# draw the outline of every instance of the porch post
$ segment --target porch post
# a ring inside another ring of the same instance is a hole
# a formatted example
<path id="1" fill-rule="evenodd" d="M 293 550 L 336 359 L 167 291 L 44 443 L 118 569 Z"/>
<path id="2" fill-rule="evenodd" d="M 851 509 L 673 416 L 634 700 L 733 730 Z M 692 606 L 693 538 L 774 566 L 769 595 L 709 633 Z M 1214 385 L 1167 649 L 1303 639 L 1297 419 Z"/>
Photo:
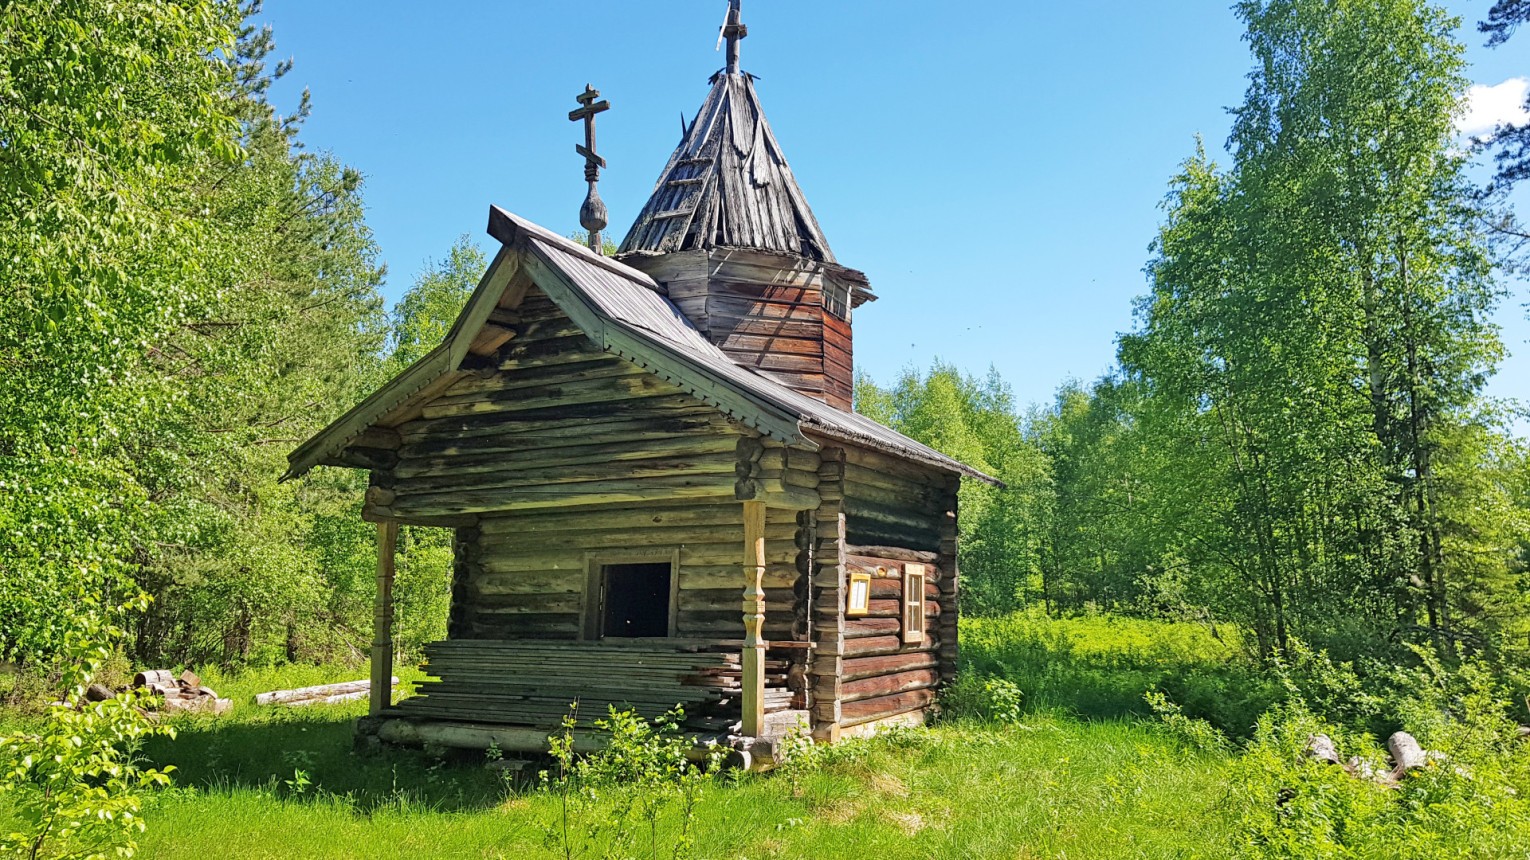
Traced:
<path id="1" fill-rule="evenodd" d="M 766 643 L 761 636 L 765 610 L 765 598 L 762 582 L 765 566 L 765 533 L 766 505 L 758 501 L 744 501 L 743 506 L 744 532 L 744 556 L 742 565 L 746 580 L 742 605 L 745 634 L 742 656 L 742 735 L 752 737 L 762 736 L 764 728 L 764 663 Z"/>
<path id="2" fill-rule="evenodd" d="M 395 551 L 399 524 L 391 519 L 377 522 L 377 566 L 374 614 L 374 636 L 371 649 L 371 679 L 369 697 L 369 713 L 376 717 L 391 704 L 394 647 L 392 633 L 393 614 L 392 591 L 395 573 Z"/>

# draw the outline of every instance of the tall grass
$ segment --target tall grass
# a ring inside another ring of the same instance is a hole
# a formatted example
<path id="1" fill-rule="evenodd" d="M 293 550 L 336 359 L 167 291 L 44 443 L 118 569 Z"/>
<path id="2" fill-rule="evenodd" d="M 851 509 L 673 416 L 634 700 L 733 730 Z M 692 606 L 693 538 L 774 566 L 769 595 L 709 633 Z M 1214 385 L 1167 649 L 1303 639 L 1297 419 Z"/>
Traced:
<path id="1" fill-rule="evenodd" d="M 1053 619 L 1036 613 L 1018 613 L 1006 616 L 963 618 L 960 630 L 962 670 L 1009 679 L 1022 690 L 1029 710 L 1061 710 L 1090 720 L 1152 716 L 1143 698 L 1150 691 L 1164 692 L 1190 716 L 1208 721 L 1234 737 L 1249 737 L 1260 714 L 1282 696 L 1279 685 L 1247 659 L 1234 628 L 1100 616 Z"/>

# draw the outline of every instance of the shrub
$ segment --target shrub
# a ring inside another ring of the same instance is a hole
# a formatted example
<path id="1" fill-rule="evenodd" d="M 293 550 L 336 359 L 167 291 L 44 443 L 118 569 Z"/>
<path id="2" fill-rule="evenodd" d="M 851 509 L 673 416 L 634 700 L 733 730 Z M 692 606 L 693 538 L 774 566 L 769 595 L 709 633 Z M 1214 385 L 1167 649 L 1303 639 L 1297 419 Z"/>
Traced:
<path id="1" fill-rule="evenodd" d="M 1469 662 L 1452 671 L 1426 656 L 1422 668 L 1395 670 L 1391 687 L 1398 692 L 1387 703 L 1426 748 L 1442 754 L 1391 786 L 1364 776 L 1366 769 L 1385 772 L 1384 755 L 1374 736 L 1321 717 L 1306 699 L 1305 688 L 1285 672 L 1293 696 L 1260 719 L 1253 742 L 1235 765 L 1233 784 L 1244 856 L 1255 858 L 1373 857 L 1402 858 L 1521 856 L 1530 840 L 1530 759 L 1508 714 L 1511 704 L 1503 684 L 1487 669 Z M 1356 776 L 1346 768 L 1320 762 L 1305 753 L 1310 738 L 1318 733 L 1332 736 L 1341 754 L 1361 759 Z M 1308 685 L 1331 692 L 1348 670 L 1337 668 Z M 1323 660 L 1309 661 L 1307 674 L 1325 675 Z"/>
<path id="2" fill-rule="evenodd" d="M 650 723 L 632 710 L 619 710 L 611 706 L 607 716 L 594 722 L 594 727 L 608 736 L 601 750 L 581 757 L 575 753 L 576 710 L 564 719 L 561 733 L 549 738 L 550 751 L 556 763 L 556 774 L 545 771 L 540 775 L 543 789 L 559 797 L 557 817 L 543 826 L 546 845 L 567 860 L 577 857 L 636 857 L 636 841 L 646 836 L 648 858 L 660 858 L 660 822 L 673 810 L 676 829 L 664 853 L 675 858 L 688 856 L 692 845 L 692 826 L 704 786 L 719 771 L 723 751 L 714 745 L 709 751 L 707 767 L 692 766 L 687 757 L 692 742 L 681 733 L 684 712 L 679 707 Z"/>
<path id="3" fill-rule="evenodd" d="M 1021 722 L 1023 693 L 1015 683 L 1003 677 L 963 672 L 944 690 L 941 699 L 942 712 L 951 718 L 976 720 L 984 722 L 1013 725 Z"/>
<path id="4" fill-rule="evenodd" d="M 61 655 L 68 691 L 63 701 L 50 707 L 48 716 L 37 729 L 0 736 L 0 797 L 9 796 L 13 815 L 23 828 L 0 836 L 0 853 L 34 858 L 63 857 L 87 859 L 133 855 L 136 835 L 145 829 L 139 814 L 145 790 L 168 783 L 167 771 L 141 768 L 137 754 L 142 739 L 155 734 L 174 735 L 171 729 L 151 723 L 141 710 L 151 698 L 140 690 L 99 702 L 88 702 L 84 696 L 93 676 L 111 659 L 113 651 L 106 643 L 119 638 L 120 632 L 89 616 L 77 620 L 80 628 L 67 634 Z"/>

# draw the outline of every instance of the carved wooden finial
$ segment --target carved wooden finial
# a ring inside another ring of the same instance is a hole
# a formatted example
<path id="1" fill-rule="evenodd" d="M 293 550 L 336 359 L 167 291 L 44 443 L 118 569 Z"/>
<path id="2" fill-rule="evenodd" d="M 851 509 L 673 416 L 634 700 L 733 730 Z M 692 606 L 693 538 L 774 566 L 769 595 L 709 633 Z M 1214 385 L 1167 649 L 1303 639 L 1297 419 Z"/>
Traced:
<path id="1" fill-rule="evenodd" d="M 727 63 L 726 70 L 729 75 L 738 74 L 740 70 L 739 61 L 739 41 L 748 35 L 747 26 L 741 23 L 741 0 L 729 0 L 729 8 L 725 23 L 721 29 L 721 38 L 727 41 Z"/>
<path id="2" fill-rule="evenodd" d="M 606 167 L 606 161 L 596 153 L 595 120 L 596 115 L 610 108 L 610 103 L 604 100 L 598 101 L 600 93 L 587 83 L 585 90 L 575 97 L 581 107 L 568 113 L 571 121 L 584 121 L 585 141 L 583 145 L 576 144 L 576 152 L 585 157 L 585 178 L 588 184 L 587 195 L 580 209 L 580 223 L 589 233 L 589 247 L 597 254 L 601 253 L 602 246 L 600 232 L 608 224 L 608 211 L 598 193 L 599 169 Z"/>

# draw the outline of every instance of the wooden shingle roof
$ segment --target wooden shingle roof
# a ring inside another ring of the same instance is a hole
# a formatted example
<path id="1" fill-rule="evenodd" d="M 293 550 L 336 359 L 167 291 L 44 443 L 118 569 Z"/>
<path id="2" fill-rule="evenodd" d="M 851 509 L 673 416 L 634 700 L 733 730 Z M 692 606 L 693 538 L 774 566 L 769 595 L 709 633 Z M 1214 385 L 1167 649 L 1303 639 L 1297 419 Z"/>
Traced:
<path id="1" fill-rule="evenodd" d="M 711 91 L 668 162 L 652 194 L 621 245 L 618 254 L 653 254 L 712 248 L 742 248 L 782 253 L 831 264 L 837 262 L 766 120 L 750 74 L 720 71 L 711 78 Z"/>

